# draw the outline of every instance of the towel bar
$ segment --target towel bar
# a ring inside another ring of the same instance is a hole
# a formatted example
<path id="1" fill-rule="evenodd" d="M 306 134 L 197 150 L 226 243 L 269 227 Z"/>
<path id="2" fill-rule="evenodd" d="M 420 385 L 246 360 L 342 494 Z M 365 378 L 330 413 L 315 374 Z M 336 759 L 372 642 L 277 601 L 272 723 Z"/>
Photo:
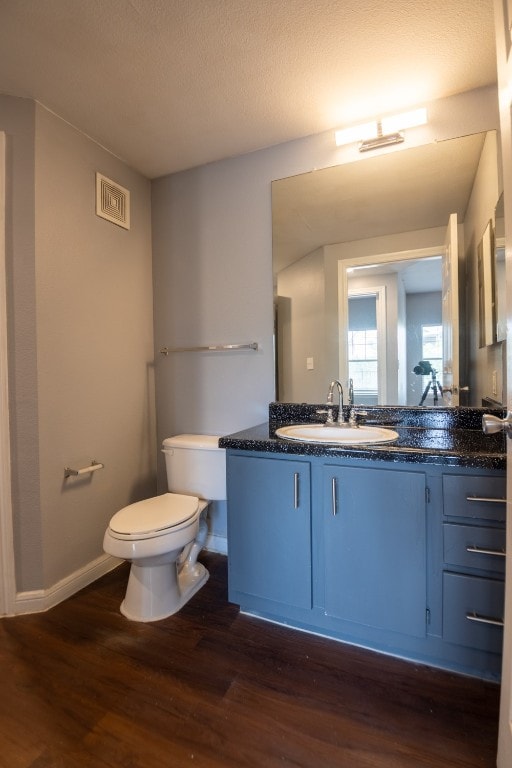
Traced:
<path id="1" fill-rule="evenodd" d="M 160 348 L 160 353 L 166 356 L 171 353 L 180 352 L 211 351 L 222 351 L 245 350 L 258 350 L 258 342 L 250 342 L 252 343 L 234 344 L 224 344 L 203 346 L 183 347 L 174 348 L 164 347 Z"/>

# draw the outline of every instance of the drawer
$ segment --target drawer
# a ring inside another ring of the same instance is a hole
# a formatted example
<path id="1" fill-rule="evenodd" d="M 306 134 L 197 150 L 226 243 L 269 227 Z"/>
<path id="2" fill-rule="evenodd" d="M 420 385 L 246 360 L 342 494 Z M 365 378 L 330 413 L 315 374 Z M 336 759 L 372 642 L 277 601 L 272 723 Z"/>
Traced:
<path id="1" fill-rule="evenodd" d="M 459 516 L 471 518 L 486 519 L 496 521 L 505 521 L 506 513 L 506 476 L 499 477 L 459 475 L 443 475 L 443 508 L 445 516 Z"/>
<path id="2" fill-rule="evenodd" d="M 443 543 L 444 561 L 447 565 L 481 569 L 501 573 L 505 573 L 505 557 L 506 535 L 504 529 L 490 528 L 486 527 L 445 523 L 443 527 Z"/>
<path id="3" fill-rule="evenodd" d="M 493 653 L 501 653 L 503 634 L 502 624 L 504 605 L 504 582 L 499 580 L 444 572 L 443 577 L 443 639 L 449 642 Z"/>

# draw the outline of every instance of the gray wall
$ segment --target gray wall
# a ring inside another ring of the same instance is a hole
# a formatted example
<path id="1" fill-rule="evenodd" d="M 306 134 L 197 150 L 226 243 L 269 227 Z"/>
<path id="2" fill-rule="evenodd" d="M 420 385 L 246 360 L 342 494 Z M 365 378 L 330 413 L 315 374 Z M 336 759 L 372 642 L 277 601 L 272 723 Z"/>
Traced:
<path id="1" fill-rule="evenodd" d="M 153 368 L 150 182 L 41 106 L 24 100 L 3 98 L 0 104 L 0 128 L 6 131 L 8 151 L 7 184 L 12 216 L 8 217 L 7 255 L 9 274 L 10 365 L 14 494 L 14 527 L 17 592 L 48 588 L 102 556 L 102 537 L 109 518 L 121 506 L 154 493 L 156 464 Z M 97 170 L 131 190 L 132 226 L 130 232 L 95 216 L 95 174 Z M 91 458 L 104 462 L 106 468 L 83 480 L 63 482 L 63 466 L 87 463 Z"/>
<path id="2" fill-rule="evenodd" d="M 0 95 L 0 128 L 6 133 L 6 268 L 8 327 L 10 419 L 12 477 L 13 516 L 16 580 L 18 588 L 34 589 L 43 585 L 43 566 L 42 528 L 39 504 L 38 400 L 36 359 L 37 349 L 35 286 L 35 102 Z"/>
<path id="3" fill-rule="evenodd" d="M 290 142 L 268 149 L 157 179 L 152 184 L 154 298 L 154 327 L 156 351 L 156 389 L 158 442 L 170 435 L 185 432 L 225 434 L 265 421 L 268 414 L 268 403 L 274 399 L 274 365 L 271 182 L 275 179 L 355 158 L 345 148 L 337 149 L 330 133 Z M 158 354 L 158 347 L 198 345 L 256 341 L 260 346 L 259 352 L 217 353 L 180 353 L 164 358 Z M 159 469 L 159 490 L 165 489 L 165 466 L 160 456 Z"/>
<path id="4" fill-rule="evenodd" d="M 149 182 L 65 123 L 28 100 L 0 96 L 0 127 L 7 137 L 7 247 L 14 522 L 17 588 L 22 591 L 43 588 L 65 577 L 101 553 L 101 538 L 109 516 L 121 505 L 155 492 L 152 465 L 155 451 L 163 437 L 180 432 L 228 433 L 266 420 L 268 404 L 274 396 L 271 180 L 361 158 L 353 147 L 335 149 L 332 131 L 156 180 L 149 199 Z M 496 89 L 487 88 L 429 104 L 429 125 L 411 132 L 407 146 L 493 128 L 498 126 Z M 132 190 L 133 228 L 129 233 L 94 216 L 94 173 L 97 169 Z M 160 346 L 257 341 L 261 349 L 255 353 L 181 353 L 164 358 L 157 353 Z M 90 482 L 68 489 L 62 485 L 63 464 L 91 456 L 106 463 Z M 155 353 L 152 347 L 150 206 L 153 214 L 154 312 Z M 150 382 L 155 358 L 157 439 L 152 438 L 153 407 Z M 165 471 L 159 450 L 159 490 L 165 490 Z"/>
<path id="5" fill-rule="evenodd" d="M 153 183 L 153 242 L 154 266 L 156 395 L 160 416 L 158 420 L 158 444 L 167 436 L 184 432 L 214 434 L 225 434 L 266 420 L 268 403 L 274 394 L 273 351 L 273 310 L 271 252 L 263 243 L 271 241 L 271 208 L 268 175 L 273 163 L 263 152 L 262 165 L 251 155 L 163 178 Z M 257 341 L 261 349 L 256 352 L 183 352 L 163 357 L 157 352 L 160 347 L 204 346 L 214 343 L 242 343 Z M 160 456 L 159 490 L 163 490 L 166 484 L 164 462 Z"/>
<path id="6" fill-rule="evenodd" d="M 200 344 L 213 342 L 258 341 L 262 350 L 255 354 L 233 354 L 226 357 L 205 353 L 185 353 L 158 361 L 156 366 L 158 439 L 183 431 L 226 433 L 266 420 L 268 405 L 274 395 L 271 197 L 272 180 L 335 164 L 365 159 L 353 147 L 335 148 L 333 134 L 329 132 L 159 179 L 153 183 L 153 232 L 154 254 L 155 340 L 157 345 Z M 409 133 L 406 146 L 495 128 L 499 125 L 496 88 L 485 88 L 428 105 L 429 125 Z M 160 488 L 164 483 L 163 462 L 159 468 Z"/>

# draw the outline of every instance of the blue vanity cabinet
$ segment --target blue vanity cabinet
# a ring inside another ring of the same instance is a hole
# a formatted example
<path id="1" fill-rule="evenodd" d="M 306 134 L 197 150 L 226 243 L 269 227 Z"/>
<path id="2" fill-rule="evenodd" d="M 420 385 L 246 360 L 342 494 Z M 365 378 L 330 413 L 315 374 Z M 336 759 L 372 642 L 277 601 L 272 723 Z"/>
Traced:
<path id="1" fill-rule="evenodd" d="M 498 470 L 424 462 L 388 461 L 320 454 L 292 454 L 227 449 L 229 599 L 246 612 L 295 627 L 409 659 L 491 679 L 499 679 L 501 665 L 505 529 L 505 472 Z"/>
<path id="2" fill-rule="evenodd" d="M 427 552 L 426 479 L 424 473 L 401 469 L 356 467 L 325 464 L 323 468 L 323 524 L 325 583 L 325 614 L 354 624 L 423 638 L 426 633 L 427 591 Z"/>
<path id="3" fill-rule="evenodd" d="M 311 545 L 310 463 L 306 460 L 227 455 L 229 570 L 229 599 L 243 607 L 249 599 L 253 607 L 260 601 L 268 609 L 275 605 L 275 611 L 282 612 L 284 606 L 301 609 L 310 609 L 312 604 Z"/>

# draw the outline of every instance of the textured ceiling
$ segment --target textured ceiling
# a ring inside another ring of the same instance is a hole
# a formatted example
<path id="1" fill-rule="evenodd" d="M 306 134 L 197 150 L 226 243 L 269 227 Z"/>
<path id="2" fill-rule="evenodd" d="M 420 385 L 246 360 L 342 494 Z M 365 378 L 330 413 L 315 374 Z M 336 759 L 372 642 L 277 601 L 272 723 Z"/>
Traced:
<path id="1" fill-rule="evenodd" d="M 496 82 L 496 73 L 492 0 L 0 0 L 0 92 L 36 99 L 150 178 L 272 145 Z"/>

